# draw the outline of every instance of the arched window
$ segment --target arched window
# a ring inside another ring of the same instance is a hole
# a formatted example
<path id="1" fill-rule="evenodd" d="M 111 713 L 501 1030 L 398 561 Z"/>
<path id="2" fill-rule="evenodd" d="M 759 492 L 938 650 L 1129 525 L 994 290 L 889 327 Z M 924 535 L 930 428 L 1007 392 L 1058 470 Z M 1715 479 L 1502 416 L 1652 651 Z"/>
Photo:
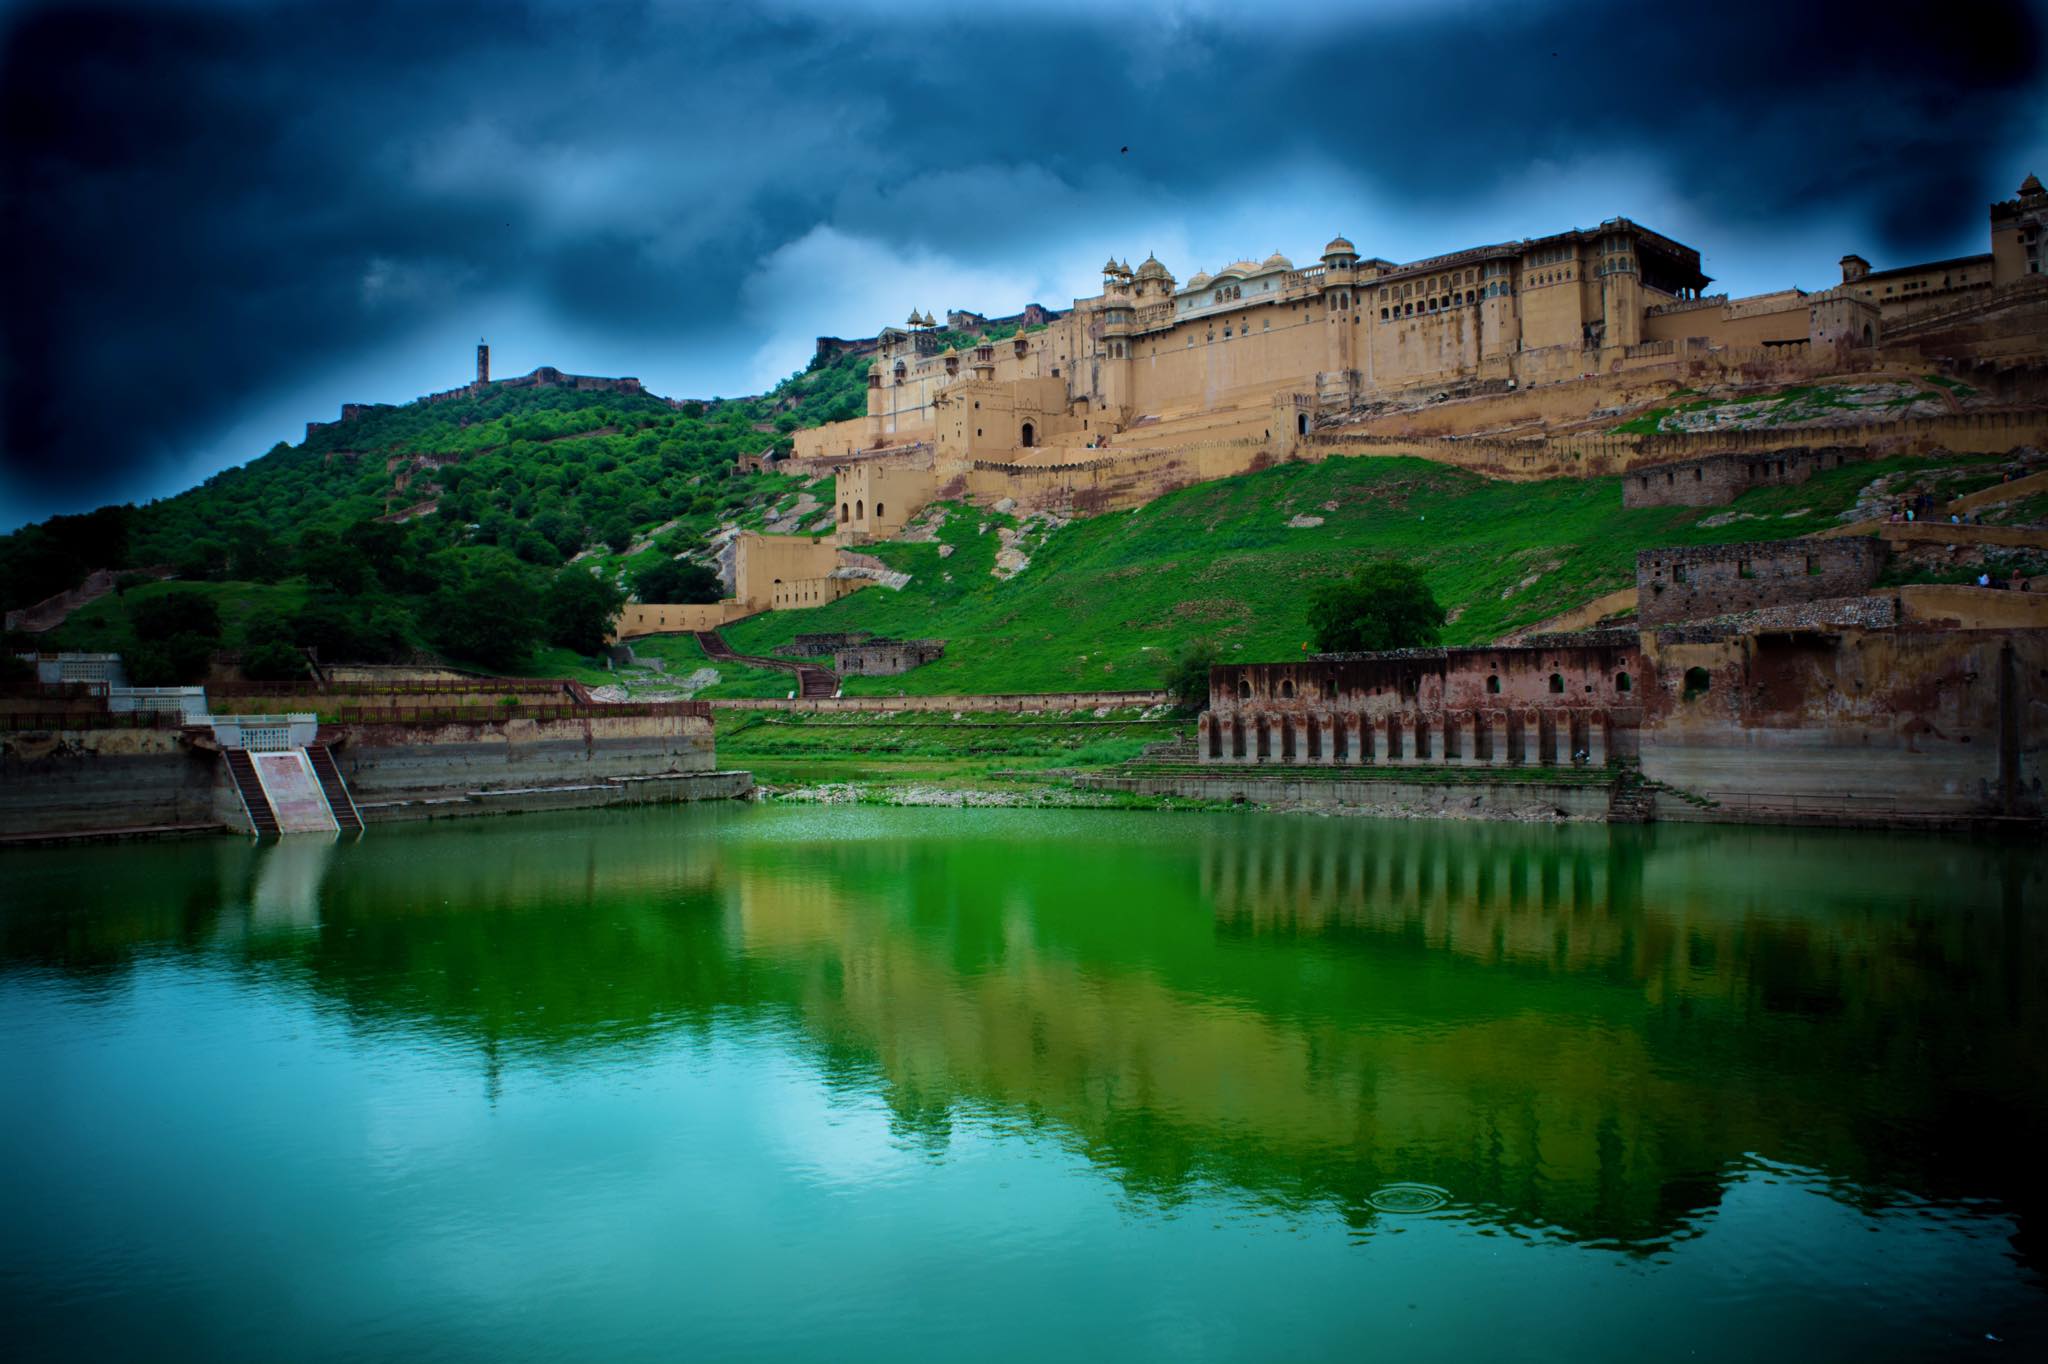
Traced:
<path id="1" fill-rule="evenodd" d="M 1282 699 L 1293 699 L 1295 694 L 1294 682 L 1290 679 L 1284 679 L 1281 684 L 1280 693 Z"/>
<path id="2" fill-rule="evenodd" d="M 850 504 L 842 502 L 840 510 L 839 521 L 844 522 L 850 519 Z"/>
<path id="3" fill-rule="evenodd" d="M 884 508 L 882 503 L 878 502 L 875 509 L 874 515 L 879 521 L 884 515 Z"/>
<path id="4" fill-rule="evenodd" d="M 1238 695 L 1240 699 L 1250 699 L 1252 695 L 1252 690 L 1251 685 L 1248 679 L 1241 678 L 1238 685 Z"/>
<path id="5" fill-rule="evenodd" d="M 1486 689 L 1489 694 L 1499 694 L 1501 691 L 1501 685 L 1499 675 L 1490 675 L 1487 680 Z"/>
<path id="6" fill-rule="evenodd" d="M 1684 676 L 1684 686 L 1683 699 L 1689 701 L 1710 691 L 1711 677 L 1706 669 L 1699 667 L 1688 668 Z"/>
<path id="7" fill-rule="evenodd" d="M 865 519 L 864 500 L 857 499 L 855 503 L 855 519 Z"/>
<path id="8" fill-rule="evenodd" d="M 1554 694 L 1562 694 L 1565 690 L 1564 680 L 1559 673 L 1552 673 L 1549 679 L 1549 691 Z"/>
<path id="9" fill-rule="evenodd" d="M 1617 674 L 1615 684 L 1616 692 L 1627 693 L 1632 691 L 1632 680 L 1629 673 L 1624 671 Z"/>

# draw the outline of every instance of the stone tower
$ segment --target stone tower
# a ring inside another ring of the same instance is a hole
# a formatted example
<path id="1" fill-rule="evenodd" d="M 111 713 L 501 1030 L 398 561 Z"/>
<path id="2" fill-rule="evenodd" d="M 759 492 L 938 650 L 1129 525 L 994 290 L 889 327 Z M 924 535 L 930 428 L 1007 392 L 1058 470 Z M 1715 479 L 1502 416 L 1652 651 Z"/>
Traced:
<path id="1" fill-rule="evenodd" d="M 489 346 L 480 339 L 477 349 L 476 376 L 476 384 L 480 387 L 486 385 L 490 382 L 489 356 Z"/>

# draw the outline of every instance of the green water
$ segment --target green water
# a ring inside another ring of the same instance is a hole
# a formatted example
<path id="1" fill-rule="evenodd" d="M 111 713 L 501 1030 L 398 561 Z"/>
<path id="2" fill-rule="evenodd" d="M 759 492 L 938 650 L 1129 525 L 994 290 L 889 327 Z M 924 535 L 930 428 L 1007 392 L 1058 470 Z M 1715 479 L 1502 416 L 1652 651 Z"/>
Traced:
<path id="1" fill-rule="evenodd" d="M 2032 849 L 1959 840 L 1763 830 L 1551 828 L 1188 815 L 727 806 L 376 830 L 360 844 L 211 842 L 10 854 L 0 860 L 0 1335 L 11 1358 L 1117 1360 L 2043 1358 L 2048 1352 L 2042 1149 L 2048 1140 L 2048 863 Z"/>

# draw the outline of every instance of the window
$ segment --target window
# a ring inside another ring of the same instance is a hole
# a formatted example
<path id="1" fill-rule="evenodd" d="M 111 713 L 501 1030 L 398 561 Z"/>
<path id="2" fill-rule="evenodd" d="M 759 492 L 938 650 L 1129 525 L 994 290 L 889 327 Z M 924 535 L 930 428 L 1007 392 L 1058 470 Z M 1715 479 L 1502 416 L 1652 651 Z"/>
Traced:
<path id="1" fill-rule="evenodd" d="M 1283 699 L 1294 699 L 1295 691 L 1294 685 L 1291 679 L 1286 679 L 1281 682 L 1280 694 Z"/>
<path id="2" fill-rule="evenodd" d="M 1238 694 L 1240 699 L 1250 699 L 1252 695 L 1252 690 L 1249 680 L 1241 678 L 1238 685 Z"/>
<path id="3" fill-rule="evenodd" d="M 1615 685 L 1616 691 L 1620 693 L 1628 693 L 1632 691 L 1632 680 L 1629 673 L 1625 671 L 1616 674 Z"/>
<path id="4" fill-rule="evenodd" d="M 848 503 L 842 502 L 839 518 L 842 523 L 850 519 L 850 507 Z"/>
<path id="5" fill-rule="evenodd" d="M 1562 694 L 1565 690 L 1565 685 L 1560 673 L 1552 673 L 1549 679 L 1549 691 L 1553 694 Z"/>
<path id="6" fill-rule="evenodd" d="M 1501 691 L 1501 685 L 1499 675 L 1492 675 L 1487 678 L 1486 689 L 1489 694 L 1499 694 Z"/>
<path id="7" fill-rule="evenodd" d="M 884 505 L 878 501 L 874 510 L 875 517 L 880 520 L 884 515 Z"/>

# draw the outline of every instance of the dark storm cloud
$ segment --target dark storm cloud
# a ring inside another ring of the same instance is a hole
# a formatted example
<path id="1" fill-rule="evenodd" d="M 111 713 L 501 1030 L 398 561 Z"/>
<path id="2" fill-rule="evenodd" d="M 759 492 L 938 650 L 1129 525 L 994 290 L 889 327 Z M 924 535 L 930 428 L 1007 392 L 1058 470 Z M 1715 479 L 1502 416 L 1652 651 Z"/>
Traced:
<path id="1" fill-rule="evenodd" d="M 970 241 L 983 254 L 1079 234 L 1070 213 L 1100 193 L 1187 203 L 1294 190 L 1276 170 L 1310 163 L 1376 197 L 1427 212 L 1486 191 L 1537 162 L 1608 154 L 1647 161 L 1726 224 L 1848 220 L 1885 256 L 1982 248 L 1981 202 L 2017 180 L 2016 148 L 2043 143 L 2042 34 L 2036 11 L 2019 4 L 1961 5 L 1891 19 L 1879 6 L 1740 2 L 1708 6 L 1593 5 L 1269 10 L 1250 16 L 1173 5 L 957 18 L 930 7 L 459 5 L 29 7 L 0 20 L 0 298 L 0 452 L 16 518 L 154 492 L 198 443 L 268 396 L 507 294 L 589 331 L 742 345 L 741 285 L 760 258 L 820 225 L 902 246 Z"/>

